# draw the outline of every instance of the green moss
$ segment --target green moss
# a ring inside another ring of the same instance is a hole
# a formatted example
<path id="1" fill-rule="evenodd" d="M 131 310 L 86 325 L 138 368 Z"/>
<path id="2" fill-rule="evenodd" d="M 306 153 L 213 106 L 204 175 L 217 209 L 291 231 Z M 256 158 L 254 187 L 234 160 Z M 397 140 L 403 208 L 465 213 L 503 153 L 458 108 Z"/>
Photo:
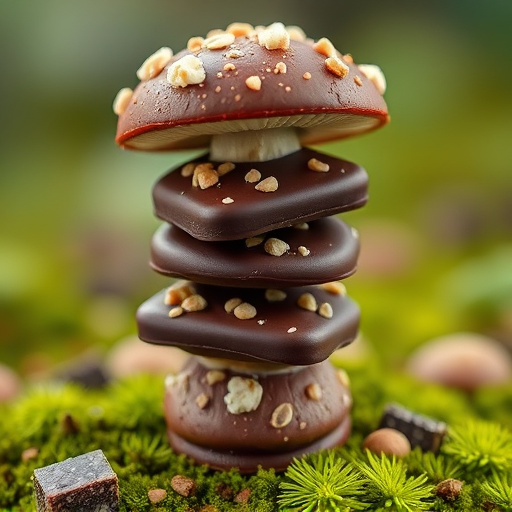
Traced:
<path id="1" fill-rule="evenodd" d="M 302 458 L 294 462 L 285 474 L 276 474 L 271 470 L 261 470 L 255 475 L 240 475 L 237 471 L 215 472 L 194 464 L 186 457 L 174 453 L 168 445 L 162 407 L 163 383 L 161 377 L 143 376 L 118 382 L 99 392 L 85 390 L 71 385 L 38 387 L 29 392 L 15 404 L 1 406 L 0 411 L 0 511 L 34 511 L 32 476 L 34 469 L 99 448 L 103 450 L 119 479 L 122 512 L 200 511 L 205 512 L 274 512 L 278 510 L 381 510 L 396 511 L 419 510 L 448 511 L 511 510 L 512 433 L 502 424 L 512 425 L 512 408 L 499 408 L 501 424 L 491 421 L 483 390 L 471 401 L 463 394 L 417 383 L 402 375 L 383 370 L 376 364 L 352 368 L 350 372 L 354 395 L 353 432 L 346 447 Z M 361 449 L 362 439 L 377 426 L 384 407 L 388 402 L 399 402 L 416 412 L 444 420 L 451 428 L 440 454 L 426 453 L 416 450 L 402 460 L 367 455 Z M 439 482 L 453 477 L 464 482 L 460 495 L 453 501 L 447 501 L 431 492 Z M 187 498 L 179 495 L 172 489 L 171 478 L 177 473 L 194 479 L 198 487 L 195 495 Z M 490 404 L 510 404 L 510 388 L 489 391 Z M 167 496 L 159 503 L 151 504 L 147 491 L 158 488 L 167 490 Z M 236 496 L 248 488 L 251 494 L 239 504 Z M 37 448 L 37 453 L 27 460 L 23 455 L 28 448 Z"/>

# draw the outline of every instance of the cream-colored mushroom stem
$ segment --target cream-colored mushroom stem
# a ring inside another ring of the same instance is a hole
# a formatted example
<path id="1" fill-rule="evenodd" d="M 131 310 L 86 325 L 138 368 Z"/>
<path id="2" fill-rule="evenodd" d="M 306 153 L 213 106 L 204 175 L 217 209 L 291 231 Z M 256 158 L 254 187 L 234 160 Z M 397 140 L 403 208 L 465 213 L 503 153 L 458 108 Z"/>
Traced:
<path id="1" fill-rule="evenodd" d="M 210 158 L 215 161 L 246 162 L 271 160 L 285 156 L 299 150 L 301 146 L 296 130 L 293 128 L 274 128 L 270 129 L 264 129 L 243 131 L 213 135 L 211 142 L 210 151 Z"/>

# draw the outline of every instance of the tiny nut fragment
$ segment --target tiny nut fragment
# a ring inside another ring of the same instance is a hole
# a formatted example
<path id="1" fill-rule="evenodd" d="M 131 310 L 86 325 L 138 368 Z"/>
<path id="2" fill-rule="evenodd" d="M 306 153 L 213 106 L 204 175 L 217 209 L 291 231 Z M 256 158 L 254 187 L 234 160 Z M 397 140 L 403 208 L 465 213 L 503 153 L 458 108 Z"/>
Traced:
<path id="1" fill-rule="evenodd" d="M 322 397 L 322 390 L 319 384 L 317 383 L 311 383 L 305 388 L 306 396 L 310 399 L 316 401 L 320 401 Z"/>
<path id="2" fill-rule="evenodd" d="M 190 281 L 183 280 L 179 280 L 171 285 L 166 291 L 164 299 L 164 304 L 170 306 L 179 305 L 188 297 L 196 293 L 195 288 Z"/>
<path id="3" fill-rule="evenodd" d="M 226 32 L 232 34 L 236 37 L 245 36 L 249 35 L 254 29 L 254 27 L 248 23 L 238 22 L 233 22 L 226 28 Z"/>
<path id="4" fill-rule="evenodd" d="M 346 294 L 346 289 L 345 285 L 338 281 L 332 281 L 334 282 L 329 282 L 319 285 L 321 288 L 331 294 L 345 296 Z"/>
<path id="5" fill-rule="evenodd" d="M 325 64 L 328 70 L 333 74 L 341 78 L 343 78 L 347 75 L 349 71 L 349 67 L 337 56 L 330 56 L 325 60 Z"/>
<path id="6" fill-rule="evenodd" d="M 255 189 L 262 192 L 273 192 L 277 190 L 278 188 L 278 182 L 276 178 L 272 176 L 266 178 L 260 182 L 255 186 Z"/>
<path id="7" fill-rule="evenodd" d="M 273 412 L 271 418 L 270 422 L 271 426 L 277 429 L 283 428 L 289 424 L 292 421 L 294 412 L 293 407 L 291 403 L 285 402 L 276 407 Z"/>
<path id="8" fill-rule="evenodd" d="M 318 311 L 319 315 L 327 319 L 329 319 L 333 317 L 333 311 L 332 307 L 330 303 L 324 302 L 326 303 L 323 303 L 319 306 Z"/>
<path id="9" fill-rule="evenodd" d="M 327 57 L 335 56 L 337 52 L 335 48 L 331 41 L 327 38 L 323 37 L 313 44 L 313 49 L 317 52 Z"/>
<path id="10" fill-rule="evenodd" d="M 251 319 L 256 316 L 257 312 L 256 308 L 247 302 L 243 302 L 233 309 L 233 313 L 235 317 L 242 320 Z"/>
<path id="11" fill-rule="evenodd" d="M 180 316 L 184 313 L 184 309 L 180 306 L 178 306 L 173 308 L 169 311 L 168 316 L 171 318 L 176 318 Z"/>
<path id="12" fill-rule="evenodd" d="M 299 246 L 298 248 L 298 252 L 304 257 L 309 255 L 311 251 L 304 246 Z"/>
<path id="13" fill-rule="evenodd" d="M 208 404 L 210 400 L 210 398 L 204 393 L 202 393 L 198 395 L 195 400 L 196 405 L 201 409 L 204 409 Z"/>
<path id="14" fill-rule="evenodd" d="M 261 46 L 263 46 L 269 50 L 274 50 L 278 49 L 287 50 L 290 46 L 290 35 L 282 23 L 277 22 L 270 25 L 258 33 L 258 41 Z"/>
<path id="15" fill-rule="evenodd" d="M 260 78 L 256 75 L 255 75 L 248 77 L 245 82 L 247 87 L 252 90 L 256 91 L 260 91 L 262 83 Z"/>
<path id="16" fill-rule="evenodd" d="M 381 68 L 375 65 L 369 64 L 360 64 L 358 66 L 360 70 L 375 86 L 381 95 L 385 94 L 386 88 L 386 80 Z"/>
<path id="17" fill-rule="evenodd" d="M 276 289 L 266 289 L 265 293 L 265 297 L 267 301 L 272 302 L 276 302 L 285 300 L 287 296 L 286 292 L 282 290 Z"/>
<path id="18" fill-rule="evenodd" d="M 246 247 L 249 248 L 259 245 L 264 241 L 264 236 L 257 236 L 255 237 L 251 237 L 246 239 L 245 242 Z"/>
<path id="19" fill-rule="evenodd" d="M 261 172 L 254 168 L 252 169 L 246 173 L 245 177 L 245 181 L 249 183 L 255 183 L 261 180 Z"/>
<path id="20" fill-rule="evenodd" d="M 235 35 L 231 33 L 222 32 L 211 35 L 204 40 L 202 44 L 202 47 L 210 50 L 214 50 L 223 49 L 227 47 L 232 44 L 235 40 Z"/>
<path id="21" fill-rule="evenodd" d="M 193 176 L 194 172 L 195 169 L 197 164 L 193 162 L 192 162 L 185 164 L 181 169 L 180 173 L 182 177 L 188 177 Z"/>
<path id="22" fill-rule="evenodd" d="M 230 172 L 235 169 L 235 164 L 231 162 L 225 162 L 221 164 L 217 167 L 217 172 L 219 176 L 222 176 Z"/>
<path id="23" fill-rule="evenodd" d="M 225 311 L 228 313 L 233 313 L 236 307 L 240 305 L 243 302 L 241 298 L 235 297 L 237 298 L 232 298 L 227 301 L 226 302 L 224 306 Z"/>
<path id="24" fill-rule="evenodd" d="M 191 52 L 195 53 L 201 51 L 204 40 L 202 37 L 198 36 L 194 37 L 192 37 L 188 40 L 187 45 L 187 49 Z"/>
<path id="25" fill-rule="evenodd" d="M 168 68 L 167 77 L 167 81 L 174 87 L 185 87 L 192 84 L 200 84 L 205 80 L 206 76 L 202 61 L 198 57 L 189 54 L 177 60 Z"/>
<path id="26" fill-rule="evenodd" d="M 192 312 L 204 310 L 207 306 L 207 302 L 202 296 L 198 294 L 194 294 L 187 298 L 181 303 L 181 307 L 188 312 Z"/>
<path id="27" fill-rule="evenodd" d="M 136 72 L 137 76 L 141 81 L 145 81 L 155 77 L 161 72 L 170 61 L 173 55 L 173 53 L 171 49 L 167 47 L 162 47 L 147 58 Z"/>
<path id="28" fill-rule="evenodd" d="M 234 376 L 228 381 L 227 388 L 228 392 L 224 397 L 224 401 L 227 407 L 228 412 L 232 414 L 239 414 L 252 411 L 257 409 L 262 399 L 263 391 L 262 385 L 254 379 L 238 376 Z"/>
<path id="29" fill-rule="evenodd" d="M 133 89 L 126 87 L 120 90 L 117 94 L 113 102 L 113 110 L 115 114 L 119 116 L 119 115 L 123 114 L 131 101 L 133 96 Z"/>
<path id="30" fill-rule="evenodd" d="M 226 379 L 226 374 L 224 371 L 218 370 L 209 370 L 206 374 L 206 381 L 208 385 L 212 386 L 217 383 L 222 381 Z"/>
<path id="31" fill-rule="evenodd" d="M 310 293 L 302 293 L 304 294 L 300 295 L 297 301 L 297 305 L 303 309 L 308 310 L 306 311 L 316 312 L 318 308 L 318 305 L 316 300 L 314 296 Z"/>
<path id="32" fill-rule="evenodd" d="M 328 164 L 321 161 L 315 158 L 311 158 L 308 162 L 308 168 L 313 171 L 320 172 L 328 172 L 330 168 Z"/>
<path id="33" fill-rule="evenodd" d="M 290 246 L 285 242 L 279 239 L 271 237 L 267 240 L 264 245 L 264 251 L 273 256 L 281 256 L 290 250 Z"/>

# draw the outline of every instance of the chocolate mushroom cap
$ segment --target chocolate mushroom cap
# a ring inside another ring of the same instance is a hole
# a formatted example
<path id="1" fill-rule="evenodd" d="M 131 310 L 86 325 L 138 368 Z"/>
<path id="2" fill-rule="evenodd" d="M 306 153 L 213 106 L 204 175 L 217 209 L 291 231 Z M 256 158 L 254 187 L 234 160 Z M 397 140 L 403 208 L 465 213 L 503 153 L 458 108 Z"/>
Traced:
<path id="1" fill-rule="evenodd" d="M 116 141 L 122 148 L 144 150 L 170 150 L 207 147 L 213 134 L 287 127 L 296 128 L 301 142 L 305 145 L 343 138 L 376 129 L 389 120 L 386 104 L 373 82 L 354 64 L 347 59 L 348 72 L 342 79 L 326 67 L 326 56 L 315 50 L 310 42 L 291 41 L 288 50 L 278 49 L 268 50 L 252 37 L 242 36 L 225 48 L 212 50 L 204 48 L 195 53 L 185 50 L 178 52 L 157 76 L 140 82 L 124 111 L 119 117 Z M 187 55 L 194 55 L 202 62 L 206 77 L 201 83 L 183 87 L 171 85 L 167 79 L 168 69 L 176 61 Z M 245 81 L 250 77 L 259 77 L 261 85 L 259 90 L 250 87 Z"/>

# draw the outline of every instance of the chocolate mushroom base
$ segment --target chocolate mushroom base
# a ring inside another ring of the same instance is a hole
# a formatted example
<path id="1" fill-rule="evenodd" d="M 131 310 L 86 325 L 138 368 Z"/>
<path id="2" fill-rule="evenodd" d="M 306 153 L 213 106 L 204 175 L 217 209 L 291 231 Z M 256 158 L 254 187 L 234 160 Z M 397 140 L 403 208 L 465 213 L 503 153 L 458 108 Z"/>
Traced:
<path id="1" fill-rule="evenodd" d="M 351 396 L 340 375 L 328 361 L 305 367 L 275 365 L 276 369 L 254 363 L 246 367 L 230 366 L 227 361 L 224 366 L 217 361 L 193 356 L 181 373 L 167 381 L 164 408 L 170 443 L 174 450 L 192 457 L 198 463 L 223 470 L 235 467 L 244 473 L 256 472 L 259 466 L 284 470 L 294 457 L 343 444 L 350 433 L 350 420 Z"/>

